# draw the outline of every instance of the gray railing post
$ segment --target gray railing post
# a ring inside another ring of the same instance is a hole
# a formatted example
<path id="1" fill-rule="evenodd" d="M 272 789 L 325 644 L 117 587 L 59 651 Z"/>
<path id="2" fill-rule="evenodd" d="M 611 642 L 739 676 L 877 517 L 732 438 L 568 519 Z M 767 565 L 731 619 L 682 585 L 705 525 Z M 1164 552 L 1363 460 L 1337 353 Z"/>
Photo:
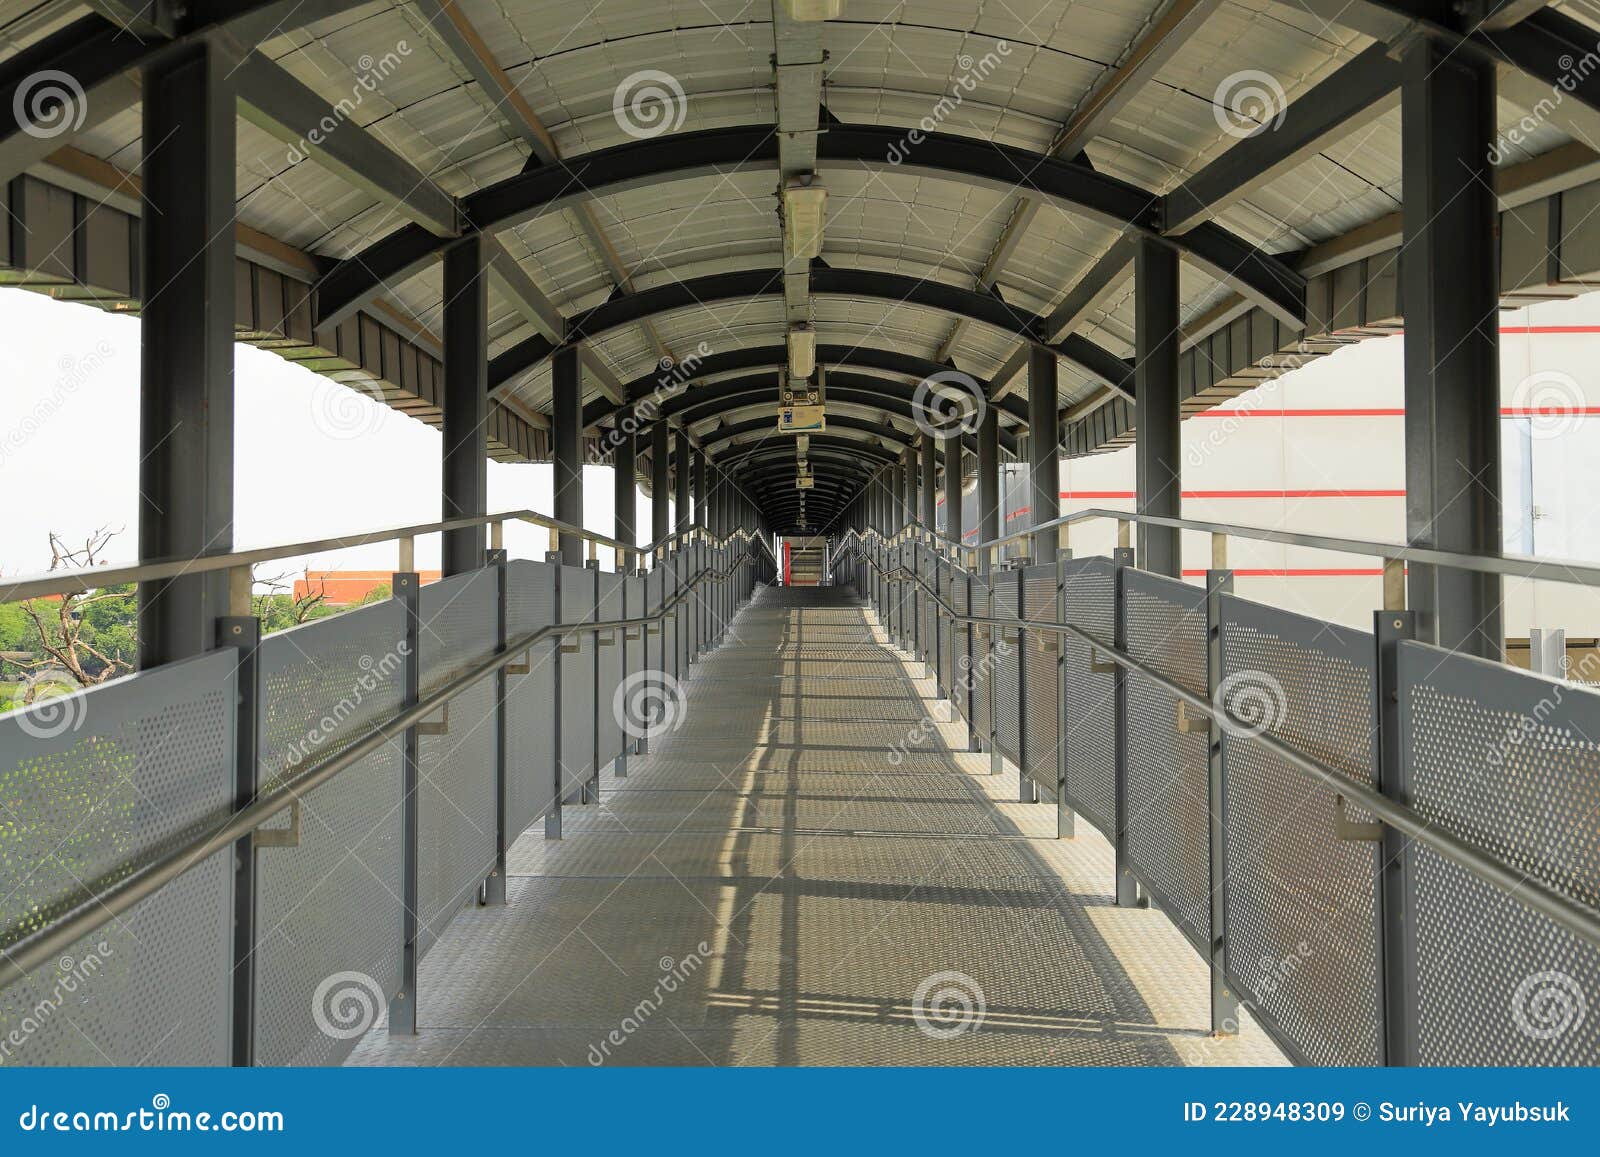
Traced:
<path id="1" fill-rule="evenodd" d="M 599 694 L 600 638 L 597 633 L 591 636 L 593 654 L 591 675 L 592 687 L 591 701 L 594 705 L 594 714 L 590 722 L 592 763 L 589 776 L 582 783 L 580 799 L 581 804 L 599 804 L 599 792 L 600 712 L 602 707 Z M 587 577 L 590 587 L 592 610 L 592 621 L 599 622 L 601 615 L 601 598 L 598 559 L 588 559 L 585 563 L 585 569 L 591 577 Z"/>
<path id="2" fill-rule="evenodd" d="M 256 903 L 255 842 L 253 833 L 240 837 L 233 846 L 233 908 L 231 1002 L 231 1063 L 237 1067 L 252 1067 L 255 1059 L 255 975 Z M 224 616 L 217 620 L 217 646 L 237 649 L 234 802 L 236 811 L 255 801 L 259 790 L 259 756 L 260 687 L 258 674 L 259 620 L 250 616 Z"/>
<path id="3" fill-rule="evenodd" d="M 1031 560 L 1028 556 L 1022 555 L 1011 560 L 1011 570 L 1016 576 L 1014 605 L 1009 610 L 1017 623 L 1015 661 L 1016 665 L 1018 784 L 1017 800 L 1022 803 L 1038 802 L 1037 789 L 1029 773 L 1029 755 L 1026 731 L 1027 678 L 1027 656 L 1028 633 L 1022 624 L 1026 617 L 1026 590 L 1025 571 Z"/>
<path id="4" fill-rule="evenodd" d="M 1415 884 L 1410 840 L 1390 824 L 1382 828 L 1380 907 L 1380 974 L 1384 1063 L 1393 1066 L 1414 1066 L 1420 1063 L 1416 1002 Z M 1416 611 L 1375 611 L 1374 632 L 1377 650 L 1375 688 L 1377 732 L 1377 787 L 1387 798 L 1409 806 L 1409 781 L 1407 761 L 1401 745 L 1400 724 L 1402 690 L 1398 676 L 1398 654 L 1401 642 L 1417 637 Z"/>
<path id="5" fill-rule="evenodd" d="M 1214 717 L 1208 725 L 1208 802 L 1210 969 L 1211 1032 L 1214 1036 L 1235 1035 L 1239 1032 L 1237 995 L 1232 991 L 1227 970 L 1228 929 L 1226 895 L 1227 865 L 1226 785 L 1223 752 L 1223 729 Z M 1210 570 L 1206 571 L 1207 673 L 1207 698 L 1214 705 L 1218 704 L 1222 674 L 1221 595 L 1232 591 L 1234 573 L 1230 570 Z"/>
<path id="6" fill-rule="evenodd" d="M 496 833 L 496 858 L 494 867 L 485 881 L 482 890 L 482 902 L 489 906 L 505 905 L 506 899 L 506 871 L 509 834 L 507 830 L 508 770 L 507 694 L 508 674 L 502 667 L 494 676 L 495 729 L 494 733 Z M 505 549 L 490 549 L 486 556 L 487 564 L 496 571 L 496 654 L 503 654 L 508 644 L 508 558 Z"/>
<path id="7" fill-rule="evenodd" d="M 975 672 L 978 665 L 976 646 L 977 625 L 969 622 L 961 624 L 961 630 L 965 640 L 964 652 L 967 660 L 962 676 L 964 682 L 966 715 L 968 736 L 968 750 L 972 752 L 982 751 L 981 742 L 976 729 L 974 697 L 976 693 L 977 679 Z M 969 616 L 974 613 L 972 604 L 973 590 L 972 575 L 969 569 L 965 574 L 966 595 L 964 605 Z"/>
<path id="8" fill-rule="evenodd" d="M 1066 694 L 1066 637 L 1057 633 L 1052 639 L 1056 649 L 1057 716 L 1058 720 L 1057 734 L 1056 765 L 1058 838 L 1075 838 L 1075 814 L 1069 803 L 1067 787 L 1067 762 L 1069 727 Z M 1059 625 L 1066 623 L 1065 588 L 1068 563 L 1073 555 L 1070 549 L 1058 548 L 1056 558 L 1056 592 L 1054 621 Z"/>
<path id="9" fill-rule="evenodd" d="M 564 787 L 562 771 L 562 639 L 557 635 L 552 653 L 553 671 L 552 784 L 552 793 L 545 816 L 545 839 L 562 839 L 562 812 Z M 562 622 L 561 595 L 563 576 L 563 553 L 558 550 L 546 552 L 545 562 L 552 567 L 552 577 L 554 601 L 553 616 L 556 623 Z"/>
<path id="10" fill-rule="evenodd" d="M 418 730 L 415 726 L 406 728 L 402 751 L 402 941 L 399 987 L 389 1004 L 389 1034 L 415 1036 L 417 1023 L 419 864 L 419 825 L 418 794 L 420 774 Z M 420 606 L 420 578 L 416 572 L 397 572 L 392 577 L 392 596 L 402 602 L 405 612 L 404 708 L 409 709 L 421 701 Z"/>
<path id="11" fill-rule="evenodd" d="M 1127 671 L 1119 663 L 1113 672 L 1114 748 L 1114 795 L 1115 900 L 1118 907 L 1137 907 L 1146 905 L 1132 871 L 1128 847 L 1128 818 L 1130 809 L 1128 785 Z M 1125 652 L 1127 645 L 1124 579 L 1125 571 L 1135 565 L 1133 548 L 1119 547 L 1114 550 L 1113 595 L 1114 647 Z"/>

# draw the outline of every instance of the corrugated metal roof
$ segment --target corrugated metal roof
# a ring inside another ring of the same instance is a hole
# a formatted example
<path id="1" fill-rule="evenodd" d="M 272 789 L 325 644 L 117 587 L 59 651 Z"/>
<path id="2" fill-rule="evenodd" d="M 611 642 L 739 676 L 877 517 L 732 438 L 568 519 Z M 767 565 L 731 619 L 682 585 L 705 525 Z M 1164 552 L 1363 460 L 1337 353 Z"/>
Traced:
<path id="1" fill-rule="evenodd" d="M 1161 0 L 849 0 L 844 18 L 824 25 L 824 104 L 838 119 L 907 129 L 922 126 L 1043 152 L 1160 14 Z M 774 121 L 773 31 L 768 0 L 627 0 L 591 6 L 560 0 L 455 0 L 461 12 L 566 157 L 627 143 L 637 135 L 613 113 L 619 87 L 638 72 L 665 72 L 684 93 L 678 132 Z M 268 41 L 261 50 L 330 104 L 355 97 L 349 118 L 450 194 L 461 196 L 518 173 L 531 152 L 498 93 L 484 92 L 419 6 L 377 0 Z M 1263 69 L 1291 103 L 1370 45 L 1370 38 L 1274 0 L 1226 0 L 1086 148 L 1095 169 L 1160 193 L 1172 189 L 1237 143 L 1216 116 L 1216 101 L 1240 69 Z M 886 168 L 823 164 L 819 178 L 829 191 L 825 261 L 973 287 L 979 281 L 1017 203 L 1016 195 Z M 736 269 L 776 268 L 783 258 L 775 170 L 670 182 L 595 199 L 588 206 L 617 259 L 639 288 Z M 1370 120 L 1220 213 L 1222 226 L 1271 252 L 1294 250 L 1335 238 L 1399 208 L 1401 139 L 1397 109 Z M 253 125 L 239 124 L 238 188 L 242 221 L 291 245 L 328 258 L 347 258 L 406 223 L 403 216 Z M 1083 216 L 1044 205 L 994 275 L 1000 293 L 1017 308 L 1047 314 L 1115 241 L 1116 231 Z M 503 244 L 557 308 L 569 316 L 612 295 L 617 277 L 573 207 L 543 213 L 499 234 Z M 925 308 L 868 300 L 814 297 L 811 312 L 821 343 L 883 345 L 932 358 L 951 333 L 951 318 Z M 656 335 L 672 351 L 782 344 L 783 302 L 767 299 L 684 309 L 654 320 Z M 42 7 L 32 0 L 0 0 L 0 50 L 9 54 L 89 11 L 82 5 Z M 128 109 L 91 126 L 73 144 L 131 171 L 139 167 L 140 114 Z M 1126 278 L 1077 331 L 1120 357 L 1132 354 L 1132 284 Z M 593 339 L 596 355 L 625 382 L 651 370 L 660 350 L 637 324 Z M 952 346 L 957 365 L 988 377 L 1017 348 L 1014 337 L 971 323 Z M 385 288 L 385 296 L 438 333 L 441 284 L 437 267 Z M 1227 288 L 1187 262 L 1180 281 L 1183 318 L 1192 319 L 1229 294 Z M 1511 164 L 1569 142 L 1555 118 L 1539 118 L 1504 147 Z M 498 354 L 537 331 L 492 288 L 491 351 Z M 1094 393 L 1097 383 L 1064 362 L 1060 377 L 1064 404 Z M 522 402 L 549 407 L 548 366 L 516 387 Z M 1531 111 L 1502 98 L 1501 128 L 1517 126 Z M 1600 29 L 1588 5 L 1561 3 L 1561 10 Z"/>

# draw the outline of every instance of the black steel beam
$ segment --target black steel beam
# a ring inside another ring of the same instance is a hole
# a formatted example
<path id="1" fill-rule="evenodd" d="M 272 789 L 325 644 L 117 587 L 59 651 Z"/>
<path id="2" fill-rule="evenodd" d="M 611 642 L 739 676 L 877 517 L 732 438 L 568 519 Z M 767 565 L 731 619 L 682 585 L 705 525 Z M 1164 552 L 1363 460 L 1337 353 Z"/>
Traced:
<path id="1" fill-rule="evenodd" d="M 1178 365 L 1180 339 L 1178 251 L 1158 241 L 1142 239 L 1136 256 L 1135 291 L 1137 385 L 1136 390 L 1136 506 L 1138 513 L 1175 517 L 1181 516 L 1181 440 Z M 1182 574 L 1179 530 L 1139 523 L 1137 534 L 1137 564 L 1144 570 L 1173 577 Z"/>
<path id="2" fill-rule="evenodd" d="M 141 562 L 229 552 L 233 542 L 234 488 L 234 318 L 235 278 L 233 245 L 215 245 L 217 235 L 231 236 L 235 212 L 235 101 L 228 59 L 202 43 L 164 56 L 143 71 L 143 140 L 163 142 L 143 159 L 143 196 L 148 210 L 140 217 L 142 299 L 138 547 Z M 145 669 L 191 657 L 214 647 L 217 620 L 231 613 L 228 572 L 216 571 L 143 584 L 139 588 L 139 664 Z"/>
<path id="3" fill-rule="evenodd" d="M 919 460 L 921 476 L 919 492 L 920 502 L 919 518 L 922 525 L 931 532 L 936 528 L 937 500 L 937 473 L 938 457 L 935 439 L 930 436 L 923 439 L 919 451 L 920 456 Z"/>
<path id="4" fill-rule="evenodd" d="M 810 295 L 873 299 L 940 311 L 1035 341 L 1044 325 L 1037 315 L 1012 307 L 997 296 L 926 279 L 875 270 L 816 267 L 810 273 Z M 784 280 L 783 269 L 733 271 L 671 282 L 633 294 L 617 296 L 566 321 L 566 342 L 575 343 L 676 310 L 699 307 L 716 302 L 782 296 Z M 1081 336 L 1071 335 L 1056 347 L 1059 355 L 1076 363 L 1090 376 L 1119 387 L 1132 375 L 1129 363 Z M 537 367 L 554 349 L 552 341 L 537 333 L 493 359 L 489 374 L 492 395 L 507 389 L 517 377 Z"/>
<path id="5" fill-rule="evenodd" d="M 1454 53 L 1438 42 L 1420 37 L 1406 50 L 1402 116 L 1404 271 L 1403 275 L 1407 541 L 1467 553 L 1497 554 L 1501 549 L 1499 443 L 1499 388 L 1497 250 L 1498 214 L 1489 155 L 1496 130 L 1494 66 Z M 1409 567 L 1408 596 L 1421 635 L 1448 649 L 1499 660 L 1504 652 L 1499 576 L 1414 564 Z"/>
<path id="6" fill-rule="evenodd" d="M 153 24 L 129 30 L 100 14 L 85 15 L 0 63 L 0 181 L 8 180 L 65 145 L 87 127 L 140 102 L 139 69 L 161 65 L 166 58 L 211 42 L 214 49 L 233 56 L 235 64 L 261 41 L 353 7 L 366 0 L 322 0 L 311 6 L 300 0 L 194 0 L 168 25 L 176 35 L 166 36 Z"/>
<path id="7" fill-rule="evenodd" d="M 1219 157 L 1168 193 L 1166 229 L 1178 234 L 1198 226 L 1239 197 L 1320 151 L 1332 140 L 1381 114 L 1397 102 L 1402 73 L 1387 44 L 1374 44 L 1283 109 L 1281 119 L 1263 126 L 1260 130 L 1232 145 Z"/>
<path id="8" fill-rule="evenodd" d="M 1163 231 L 1165 206 L 1162 196 L 1077 164 L 973 138 L 930 133 L 898 164 L 889 159 L 904 134 L 898 127 L 853 125 L 832 128 L 818 139 L 819 160 L 875 171 L 893 170 L 997 189 L 1006 193 L 1028 192 L 1069 212 L 1152 235 Z M 470 225 L 485 231 L 499 231 L 568 203 L 658 183 L 776 166 L 778 159 L 777 135 L 771 126 L 760 125 L 671 134 L 532 168 L 462 199 Z M 397 284 L 421 270 L 441 249 L 418 226 L 407 226 L 339 264 L 320 282 L 316 316 L 318 328 L 347 319 L 386 285 Z M 1175 242 L 1218 279 L 1285 320 L 1304 324 L 1305 282 L 1291 268 L 1214 226 L 1221 237 L 1178 237 Z"/>
<path id="9" fill-rule="evenodd" d="M 763 377 L 730 379 L 690 390 L 663 406 L 660 416 L 693 425 L 712 417 L 765 401 L 772 402 L 774 427 L 776 422 L 777 390 L 774 380 Z M 828 379 L 828 400 L 882 409 L 896 416 L 914 420 L 918 413 L 914 403 L 916 389 L 898 382 L 850 374 L 829 374 Z M 1006 432 L 1001 439 L 1008 451 L 1016 451 L 1017 438 Z M 880 428 L 885 436 L 903 441 L 906 435 L 890 428 Z"/>
<path id="10" fill-rule="evenodd" d="M 293 162 L 295 153 L 307 155 L 355 188 L 363 190 L 382 201 L 396 205 L 403 215 L 439 237 L 453 237 L 461 232 L 461 215 L 456 199 L 439 188 L 431 178 L 329 104 L 323 98 L 259 52 L 253 52 L 237 65 L 235 75 L 242 117 L 289 146 L 287 157 Z"/>
<path id="11" fill-rule="evenodd" d="M 582 380 L 581 364 L 576 347 L 564 347 L 555 358 L 552 369 L 552 435 L 554 510 L 556 519 L 573 526 L 581 526 L 583 521 L 583 467 L 581 430 Z M 561 533 L 558 543 L 563 564 L 581 568 L 585 560 L 584 541 L 574 535 Z"/>
<path id="12" fill-rule="evenodd" d="M 487 282 L 483 239 L 475 234 L 446 251 L 443 269 L 444 312 L 443 357 L 444 386 L 442 458 L 442 520 L 488 513 L 487 472 Z M 462 574 L 484 566 L 484 528 L 480 526 L 449 531 L 442 536 L 442 565 L 444 575 Z"/>
<path id="13" fill-rule="evenodd" d="M 704 356 L 690 355 L 670 371 L 647 374 L 626 384 L 627 397 L 633 406 L 698 380 L 746 370 L 769 369 L 773 371 L 772 383 L 776 387 L 776 372 L 787 365 L 787 350 L 783 345 L 744 347 Z M 831 370 L 839 366 L 876 370 L 915 379 L 925 378 L 950 370 L 950 365 L 912 353 L 866 345 L 841 345 L 823 344 L 817 348 L 817 363 Z M 623 407 L 606 400 L 596 400 L 585 409 L 586 428 L 604 420 Z M 1008 414 L 1021 423 L 1026 419 L 1025 406 L 1008 400 L 1000 405 Z M 987 384 L 977 379 L 987 396 Z"/>

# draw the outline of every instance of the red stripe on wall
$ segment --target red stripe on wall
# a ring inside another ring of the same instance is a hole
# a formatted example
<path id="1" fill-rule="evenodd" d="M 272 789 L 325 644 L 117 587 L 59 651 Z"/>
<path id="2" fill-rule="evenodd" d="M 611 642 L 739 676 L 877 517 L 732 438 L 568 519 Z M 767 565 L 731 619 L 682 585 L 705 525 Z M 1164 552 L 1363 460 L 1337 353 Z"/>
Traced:
<path id="1" fill-rule="evenodd" d="M 1384 573 L 1381 567 L 1375 568 L 1237 568 L 1232 573 L 1238 577 L 1329 577 L 1380 576 Z M 1182 572 L 1184 576 L 1202 576 L 1206 573 L 1205 569 L 1186 569 Z"/>

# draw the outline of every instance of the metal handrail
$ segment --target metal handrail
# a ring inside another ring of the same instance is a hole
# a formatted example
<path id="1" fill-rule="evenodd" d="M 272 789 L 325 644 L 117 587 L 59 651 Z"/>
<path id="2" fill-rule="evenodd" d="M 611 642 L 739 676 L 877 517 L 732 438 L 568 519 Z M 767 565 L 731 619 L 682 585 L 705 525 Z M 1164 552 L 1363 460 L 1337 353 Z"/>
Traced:
<path id="1" fill-rule="evenodd" d="M 148 582 L 198 574 L 237 569 L 281 558 L 417 538 L 425 535 L 515 521 L 526 522 L 643 558 L 686 537 L 707 533 L 701 524 L 678 530 L 646 546 L 629 544 L 531 510 L 517 510 L 374 530 L 328 538 L 186 558 L 174 558 L 123 565 L 65 569 L 0 581 L 0 604 L 38 597 L 79 593 L 127 583 Z M 713 545 L 724 546 L 741 536 L 758 541 L 764 536 L 741 526 Z"/>
<path id="2" fill-rule="evenodd" d="M 373 725 L 366 734 L 241 808 L 214 831 L 122 876 L 123 867 L 106 874 L 118 876 L 104 891 L 84 899 L 47 926 L 9 945 L 0 940 L 0 991 L 25 978 L 30 973 L 221 850 L 253 832 L 309 792 L 396 739 L 481 680 L 512 664 L 545 639 L 647 626 L 660 621 L 704 582 L 722 582 L 754 558 L 748 553 L 723 568 L 705 567 L 653 614 L 625 619 L 548 625 L 508 641 L 504 650 L 478 663 L 383 724 Z"/>
<path id="3" fill-rule="evenodd" d="M 1125 669 L 1134 671 L 1237 736 L 1259 745 L 1286 763 L 1338 793 L 1389 826 L 1543 914 L 1574 935 L 1600 948 L 1600 913 L 1444 829 L 1436 828 L 1416 811 L 1282 741 L 1254 728 L 1249 722 L 1165 676 L 1135 656 L 1075 625 L 1019 618 L 1012 620 L 956 612 L 931 584 L 903 566 L 889 572 L 864 553 L 860 557 L 889 582 L 915 582 L 954 621 L 1024 630 L 1039 630 L 1075 637 Z"/>
<path id="4" fill-rule="evenodd" d="M 1343 537 L 1098 508 L 1089 508 L 987 541 L 970 544 L 956 544 L 945 536 L 934 534 L 934 538 L 969 552 L 987 550 L 1029 538 L 1034 534 L 1099 518 L 1359 555 L 1487 573 L 1600 587 L 1600 566 L 1576 561 L 1461 552 L 1432 547 Z M 893 541 L 875 528 L 868 528 L 886 541 Z"/>

